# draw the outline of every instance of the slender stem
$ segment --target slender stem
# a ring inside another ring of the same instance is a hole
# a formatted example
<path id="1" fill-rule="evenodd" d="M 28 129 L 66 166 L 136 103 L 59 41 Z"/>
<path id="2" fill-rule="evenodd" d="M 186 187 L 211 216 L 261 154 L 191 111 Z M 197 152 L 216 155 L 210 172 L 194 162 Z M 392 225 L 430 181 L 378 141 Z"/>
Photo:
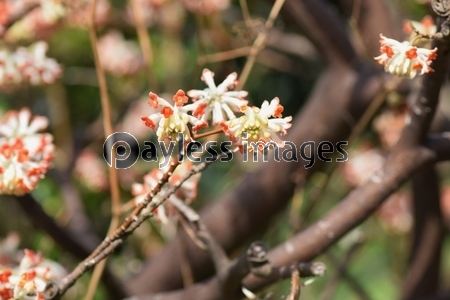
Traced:
<path id="1" fill-rule="evenodd" d="M 92 47 L 101 97 L 101 101 L 103 117 L 103 122 L 105 137 L 107 137 L 113 133 L 113 129 L 110 104 L 110 100 L 108 94 L 107 85 L 104 71 L 101 65 L 97 45 L 97 38 L 95 28 L 95 20 L 96 0 L 93 0 L 91 6 L 89 27 L 89 31 Z M 117 227 L 119 225 L 121 208 L 120 201 L 120 196 L 117 171 L 114 164 L 115 159 L 114 158 L 115 153 L 112 151 L 113 156 L 112 161 L 112 166 L 109 171 L 109 179 L 111 190 L 111 205 L 112 219 L 108 231 L 108 235 L 113 232 Z M 92 300 L 104 269 L 106 260 L 95 266 L 94 272 L 89 285 L 85 300 Z"/>
<path id="2" fill-rule="evenodd" d="M 251 19 L 248 7 L 247 2 L 246 0 L 239 0 L 240 5 L 242 13 L 245 23 L 247 26 L 251 23 Z"/>
<path id="3" fill-rule="evenodd" d="M 207 132 L 199 134 L 195 134 L 194 136 L 194 140 L 195 140 L 206 137 L 212 135 L 220 133 L 224 132 L 222 131 L 224 130 L 220 128 L 218 129 L 217 129 Z"/>
<path id="4" fill-rule="evenodd" d="M 300 272 L 299 271 L 295 264 L 294 263 L 291 267 L 292 271 L 291 280 L 291 289 L 289 294 L 286 298 L 286 300 L 298 300 L 300 296 L 301 292 Z"/>
<path id="5" fill-rule="evenodd" d="M 268 19 L 265 24 L 264 29 L 261 33 L 259 33 L 250 51 L 250 54 L 239 79 L 239 83 L 237 87 L 237 91 L 238 90 L 242 89 L 245 84 L 252 69 L 256 60 L 256 58 L 259 53 L 264 47 L 266 42 L 267 42 L 268 34 L 274 23 L 274 22 L 278 15 L 285 1 L 286 0 L 276 0 L 270 12 Z"/>
<path id="6" fill-rule="evenodd" d="M 147 29 L 145 25 L 144 20 L 141 9 L 139 7 L 139 0 L 130 0 L 131 5 L 132 9 L 133 19 L 134 19 L 139 41 L 140 46 L 142 51 L 145 63 L 148 68 L 148 76 L 149 84 L 152 90 L 156 93 L 158 93 L 159 87 L 156 75 L 153 71 L 154 55 L 153 53 L 151 40 L 148 35 Z"/>
<path id="7" fill-rule="evenodd" d="M 219 62 L 229 60 L 249 55 L 250 52 L 252 48 L 253 47 L 247 46 L 239 48 L 225 51 L 212 54 L 203 55 L 198 57 L 198 62 L 199 64 Z"/>

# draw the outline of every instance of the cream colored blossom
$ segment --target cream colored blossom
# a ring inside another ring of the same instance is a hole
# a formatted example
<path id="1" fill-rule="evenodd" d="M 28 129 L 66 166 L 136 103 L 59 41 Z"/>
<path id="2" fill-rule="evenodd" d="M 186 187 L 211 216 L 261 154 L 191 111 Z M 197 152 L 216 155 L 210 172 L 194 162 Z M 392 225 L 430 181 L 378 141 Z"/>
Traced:
<path id="1" fill-rule="evenodd" d="M 261 108 L 253 107 L 244 107 L 243 111 L 244 115 L 238 118 L 226 122 L 220 123 L 224 131 L 238 147 L 242 147 L 243 143 L 261 142 L 266 143 L 272 141 L 281 147 L 285 146 L 283 142 L 277 134 L 285 135 L 290 127 L 292 118 L 291 116 L 283 118 L 282 117 L 283 106 L 279 105 L 279 98 L 275 98 L 269 103 L 268 101 L 264 101 Z M 252 148 L 250 143 L 249 150 L 257 150 Z M 270 117 L 276 117 L 273 119 Z"/>
<path id="2" fill-rule="evenodd" d="M 413 46 L 408 41 L 400 42 L 393 39 L 387 38 L 380 34 L 381 40 L 380 39 L 381 46 L 380 50 L 381 54 L 380 56 L 373 58 L 385 67 L 385 71 L 401 77 L 414 78 L 417 74 L 422 75 L 426 73 L 434 71 L 430 66 L 432 62 L 437 56 L 437 48 L 432 49 L 420 48 Z"/>
<path id="3" fill-rule="evenodd" d="M 208 125 L 206 122 L 197 118 L 202 116 L 202 113 L 194 110 L 198 107 L 194 104 L 184 105 L 188 102 L 188 98 L 182 90 L 179 90 L 173 97 L 174 105 L 170 104 L 169 102 L 153 93 L 148 94 L 150 98 L 149 103 L 151 110 L 150 115 L 141 118 L 145 124 L 147 126 L 156 131 L 159 141 L 166 139 L 177 140 L 178 136 L 178 133 L 182 133 L 187 142 L 192 139 L 188 126 L 190 123 L 194 132 Z M 187 113 L 191 111 L 194 111 L 192 116 Z"/>
<path id="4" fill-rule="evenodd" d="M 53 262 L 44 259 L 41 254 L 25 249 L 25 254 L 20 262 L 19 266 L 4 266 L 0 265 L 0 300 L 7 300 L 11 299 L 18 300 L 44 300 L 44 293 L 48 285 L 52 282 L 58 281 L 60 279 L 66 274 L 62 267 Z"/>
<path id="5" fill-rule="evenodd" d="M 229 91 L 237 85 L 237 75 L 235 72 L 228 75 L 224 81 L 216 87 L 214 80 L 214 73 L 207 69 L 204 68 L 201 79 L 207 84 L 208 88 L 201 90 L 191 90 L 187 92 L 188 96 L 192 97 L 198 107 L 204 110 L 202 121 L 208 121 L 212 115 L 213 124 L 215 125 L 225 121 L 235 119 L 236 117 L 234 113 L 247 105 L 249 102 L 243 99 L 249 94 L 245 91 Z"/>
<path id="6" fill-rule="evenodd" d="M 29 192 L 34 189 L 50 167 L 54 154 L 53 137 L 47 133 L 38 133 L 46 128 L 48 124 L 48 120 L 44 117 L 39 116 L 32 118 L 29 109 L 23 109 L 19 111 L 11 111 L 6 114 L 0 124 L 0 194 L 8 194 L 21 195 Z"/>

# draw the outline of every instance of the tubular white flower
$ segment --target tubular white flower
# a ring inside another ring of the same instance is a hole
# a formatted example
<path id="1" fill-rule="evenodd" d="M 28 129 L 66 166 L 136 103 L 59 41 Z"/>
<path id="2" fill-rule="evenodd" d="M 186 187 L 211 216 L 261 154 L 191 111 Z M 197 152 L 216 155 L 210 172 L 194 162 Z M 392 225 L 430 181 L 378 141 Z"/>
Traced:
<path id="1" fill-rule="evenodd" d="M 188 115 L 188 112 L 195 110 L 198 106 L 194 104 L 185 105 L 189 99 L 182 90 L 178 90 L 178 91 L 173 98 L 175 105 L 170 104 L 169 102 L 153 93 L 148 94 L 150 97 L 149 104 L 151 108 L 151 114 L 148 116 L 141 117 L 145 125 L 156 131 L 159 140 L 163 140 L 167 138 L 171 140 L 176 140 L 178 137 L 178 133 L 182 133 L 187 141 L 192 140 L 191 134 L 187 125 L 189 124 L 194 125 L 192 129 L 194 132 L 204 127 L 208 126 L 207 122 L 197 119 L 203 114 L 194 112 L 194 116 Z"/>
<path id="2" fill-rule="evenodd" d="M 380 34 L 381 39 L 380 41 L 381 47 L 380 49 L 381 55 L 374 58 L 376 60 L 385 67 L 385 71 L 398 76 L 403 77 L 414 78 L 420 69 L 419 75 L 435 71 L 429 66 L 437 56 L 437 48 L 431 49 L 419 48 L 410 44 L 409 42 L 405 41 L 401 43 L 393 39 L 387 38 Z"/>
<path id="3" fill-rule="evenodd" d="M 42 179 L 49 168 L 54 155 L 54 146 L 52 143 L 53 139 L 51 135 L 47 133 L 37 133 L 46 128 L 48 124 L 48 120 L 44 117 L 36 117 L 32 119 L 29 109 L 23 109 L 18 112 L 13 110 L 7 113 L 0 124 L 0 194 L 8 194 L 21 195 L 29 192 L 35 188 L 40 179 Z"/>
<path id="4" fill-rule="evenodd" d="M 197 110 L 194 115 L 202 111 L 203 115 L 202 120 L 207 122 L 212 115 L 213 124 L 216 125 L 227 120 L 235 119 L 236 117 L 233 111 L 238 111 L 243 107 L 247 105 L 249 101 L 243 100 L 249 93 L 245 91 L 228 91 L 237 85 L 237 75 L 235 72 L 227 76 L 227 77 L 222 83 L 217 86 L 214 81 L 214 73 L 207 69 L 204 68 L 201 79 L 207 84 L 208 88 L 201 90 L 191 90 L 187 92 L 188 96 L 193 98 L 197 106 Z"/>
<path id="5" fill-rule="evenodd" d="M 279 100 L 276 96 L 270 103 L 268 101 L 264 101 L 261 108 L 253 107 L 246 107 L 243 109 L 244 115 L 236 119 L 221 123 L 221 125 L 225 133 L 230 136 L 234 143 L 241 148 L 244 142 L 261 142 L 266 143 L 271 141 L 275 142 L 278 146 L 283 147 L 285 143 L 278 136 L 278 134 L 285 135 L 291 126 L 292 116 L 281 118 L 284 107 L 279 104 Z M 250 144 L 249 146 L 249 150 L 256 150 Z M 271 117 L 275 117 L 275 119 L 268 119 Z"/>

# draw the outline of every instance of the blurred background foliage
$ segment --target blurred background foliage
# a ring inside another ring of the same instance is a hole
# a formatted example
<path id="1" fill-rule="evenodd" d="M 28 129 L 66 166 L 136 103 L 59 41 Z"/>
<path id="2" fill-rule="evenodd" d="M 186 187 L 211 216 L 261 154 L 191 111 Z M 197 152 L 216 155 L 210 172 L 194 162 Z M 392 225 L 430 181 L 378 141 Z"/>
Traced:
<path id="1" fill-rule="evenodd" d="M 27 106 L 36 114 L 48 116 L 51 123 L 49 131 L 54 134 L 57 153 L 54 168 L 32 193 L 50 215 L 54 216 L 59 224 L 65 225 L 69 218 L 61 189 L 61 174 L 68 173 L 93 224 L 98 236 L 105 236 L 110 219 L 110 201 L 107 184 L 103 178 L 107 173 L 107 166 L 102 159 L 102 146 L 104 139 L 99 91 L 88 30 L 85 26 L 75 26 L 63 22 L 61 26 L 46 37 L 49 44 L 48 56 L 56 59 L 65 68 L 61 78 L 53 84 L 45 87 L 25 87 L 0 94 L 0 108 L 2 112 Z M 127 131 L 138 137 L 142 146 L 144 140 L 156 141 L 153 132 L 142 124 L 140 116 L 146 115 L 147 94 L 157 88 L 161 95 L 172 95 L 179 89 L 202 89 L 206 86 L 200 79 L 202 69 L 206 67 L 214 71 L 216 82 L 220 82 L 231 72 L 241 72 L 247 57 L 208 63 L 201 60 L 207 55 L 251 45 L 271 7 L 271 2 L 247 1 L 255 27 L 245 26 L 238 0 L 231 2 L 225 10 L 206 15 L 192 13 L 178 0 L 162 0 L 155 6 L 154 19 L 148 27 L 154 54 L 153 71 L 158 83 L 149 82 L 145 66 L 133 74 L 124 76 L 108 73 L 107 80 L 115 129 Z M 399 292 L 399 286 L 405 273 L 410 226 L 406 225 L 400 230 L 396 230 L 378 213 L 317 259 L 327 264 L 328 274 L 302 289 L 302 299 L 362 299 L 359 289 L 370 299 L 395 299 Z M 275 24 L 274 33 L 284 44 L 293 45 L 292 49 L 281 49 L 275 44 L 269 44 L 259 57 L 244 88 L 248 91 L 251 104 L 258 106 L 265 100 L 279 97 L 285 108 L 284 115 L 295 115 L 302 108 L 316 80 L 326 64 L 307 40 L 280 17 Z M 340 167 L 324 189 L 324 183 L 332 167 L 327 165 L 324 170 L 312 176 L 303 190 L 297 192 L 290 207 L 273 220 L 269 231 L 253 237 L 248 242 L 259 239 L 271 246 L 276 246 L 297 231 L 316 220 L 342 199 L 352 188 Z M 122 278 L 138 273 L 145 258 L 155 253 L 173 236 L 175 228 L 150 221 L 142 226 L 109 260 L 113 270 Z M 0 238 L 17 231 L 21 239 L 20 247 L 35 249 L 69 269 L 78 262 L 70 255 L 64 252 L 48 235 L 32 226 L 18 207 L 3 195 L 3 204 L 0 210 Z M 229 163 L 216 163 L 203 173 L 200 181 L 198 198 L 192 205 L 197 211 L 221 195 L 230 191 L 240 182 L 244 174 L 255 169 L 255 163 L 242 163 L 239 158 Z M 111 30 L 121 32 L 126 40 L 139 45 L 136 31 L 132 23 L 126 20 L 127 1 L 115 0 L 110 2 L 109 20 L 98 26 L 99 39 Z M 141 182 L 144 174 L 156 166 L 140 161 L 129 170 L 119 170 L 122 200 L 131 199 L 130 188 L 133 182 Z M 429 12 L 428 6 L 420 1 L 392 1 L 394 7 L 402 7 L 404 17 L 419 20 Z M 350 163 L 354 153 L 369 142 L 373 148 L 382 148 L 377 131 L 370 127 L 355 142 L 347 147 Z M 330 282 L 347 252 L 355 243 L 359 243 L 336 286 L 330 288 Z M 89 174 L 90 159 L 80 163 L 79 158 L 86 149 L 95 154 L 93 159 L 102 162 L 96 172 Z M 267 289 L 277 299 L 288 293 L 290 284 L 288 280 Z M 85 275 L 80 282 L 69 294 L 70 298 L 81 299 L 89 278 Z M 450 242 L 447 238 L 443 252 L 445 258 L 444 279 L 450 278 Z M 302 219 L 308 204 L 321 192 L 320 202 L 306 219 Z M 115 47 L 104 48 L 99 56 L 107 55 L 104 51 L 111 51 L 120 64 L 120 53 L 115 54 Z M 390 215 L 411 214 L 393 206 Z M 106 299 L 105 290 L 101 285 L 95 299 Z M 449 164 L 440 167 L 441 174 L 449 175 Z M 409 191 L 407 184 L 402 190 Z"/>

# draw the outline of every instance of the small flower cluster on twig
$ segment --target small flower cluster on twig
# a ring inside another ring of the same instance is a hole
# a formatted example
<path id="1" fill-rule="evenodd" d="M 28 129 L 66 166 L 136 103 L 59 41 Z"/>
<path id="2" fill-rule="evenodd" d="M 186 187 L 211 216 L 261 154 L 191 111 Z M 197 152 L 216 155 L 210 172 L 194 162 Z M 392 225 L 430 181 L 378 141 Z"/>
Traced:
<path id="1" fill-rule="evenodd" d="M 385 71 L 401 77 L 414 78 L 417 74 L 422 75 L 426 73 L 434 71 L 430 66 L 432 62 L 437 56 L 437 48 L 431 49 L 421 48 L 411 45 L 408 41 L 400 42 L 393 39 L 387 38 L 380 33 L 380 39 L 381 47 L 380 49 L 381 55 L 375 58 L 380 64 L 384 65 Z"/>
<path id="2" fill-rule="evenodd" d="M 0 194 L 7 194 L 22 195 L 33 190 L 49 169 L 54 156 L 55 148 L 53 144 L 53 138 L 51 134 L 39 132 L 47 128 L 48 124 L 47 118 L 40 116 L 32 117 L 29 109 L 23 109 L 19 111 L 9 111 L 3 118 L 0 123 Z"/>
<path id="3" fill-rule="evenodd" d="M 410 34 L 411 41 L 406 41 L 400 42 L 394 39 L 385 37 L 380 33 L 380 49 L 381 55 L 374 58 L 380 64 L 384 66 L 385 71 L 398 76 L 413 79 L 417 75 L 421 75 L 435 71 L 430 66 L 437 56 L 437 48 L 431 49 L 423 48 L 415 46 L 413 42 L 424 38 L 429 39 L 434 37 L 436 33 L 436 27 L 430 17 L 425 17 L 420 23 L 415 21 L 407 21 L 404 25 L 404 31 L 408 34 Z"/>
<path id="4" fill-rule="evenodd" d="M 187 141 L 194 139 L 189 128 L 191 124 L 193 133 L 208 126 L 208 121 L 212 118 L 212 125 L 220 125 L 226 135 L 228 135 L 238 148 L 242 149 L 243 143 L 256 142 L 260 141 L 265 143 L 273 141 L 281 147 L 285 145 L 277 134 L 285 135 L 291 126 L 292 117 L 282 118 L 283 107 L 279 103 L 279 98 L 274 98 L 270 103 L 265 100 L 261 107 L 248 107 L 248 101 L 244 99 L 248 93 L 244 91 L 231 91 L 237 84 L 237 73 L 232 73 L 217 87 L 213 79 L 214 73 L 207 69 L 203 69 L 202 80 L 209 86 L 203 90 L 191 90 L 186 93 L 180 89 L 173 97 L 174 105 L 151 92 L 149 103 L 152 114 L 142 117 L 144 124 L 156 131 L 159 140 L 169 139 L 174 140 L 178 137 L 178 133 L 183 133 Z M 188 96 L 193 100 L 193 104 L 188 104 Z M 242 117 L 235 116 L 239 112 L 244 113 Z"/>
<path id="5" fill-rule="evenodd" d="M 41 85 L 53 83 L 62 73 L 62 67 L 53 59 L 46 57 L 46 54 L 48 47 L 45 42 L 39 42 L 27 48 L 21 47 L 12 52 L 4 48 L 0 50 L 0 90 L 8 90 L 29 84 L 32 85 Z"/>
<path id="6" fill-rule="evenodd" d="M 61 278 L 65 273 L 60 266 L 53 262 L 48 261 L 43 258 L 41 254 L 25 249 L 25 253 L 18 266 L 12 266 L 0 265 L 0 300 L 7 300 L 11 299 L 18 300 L 44 300 L 45 293 L 49 285 Z"/>

